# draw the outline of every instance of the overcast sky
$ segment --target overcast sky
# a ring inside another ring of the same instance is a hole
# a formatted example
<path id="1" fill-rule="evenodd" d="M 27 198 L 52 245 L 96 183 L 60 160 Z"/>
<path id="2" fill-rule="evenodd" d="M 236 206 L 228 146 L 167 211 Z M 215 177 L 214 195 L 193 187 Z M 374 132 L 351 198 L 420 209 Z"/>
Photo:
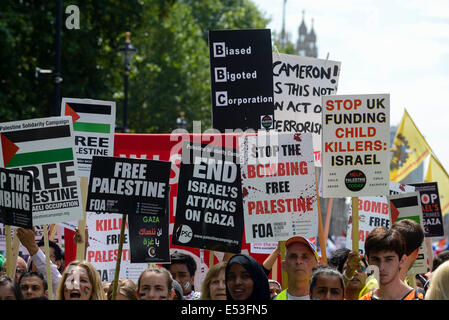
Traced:
<path id="1" fill-rule="evenodd" d="M 391 106 L 391 125 L 399 125 L 405 107 L 424 137 L 447 171 L 449 171 L 449 0 L 424 1 L 418 0 L 286 0 L 286 30 L 289 34 L 289 39 L 296 43 L 299 26 L 302 20 L 302 11 L 305 10 L 305 25 L 310 29 L 313 18 L 315 32 L 317 36 L 318 58 L 325 58 L 329 52 L 329 59 L 342 62 L 339 84 L 338 94 L 356 94 L 389 93 Z M 283 0 L 252 0 L 256 5 L 271 21 L 268 27 L 273 31 L 280 32 L 282 25 L 282 14 Z"/>

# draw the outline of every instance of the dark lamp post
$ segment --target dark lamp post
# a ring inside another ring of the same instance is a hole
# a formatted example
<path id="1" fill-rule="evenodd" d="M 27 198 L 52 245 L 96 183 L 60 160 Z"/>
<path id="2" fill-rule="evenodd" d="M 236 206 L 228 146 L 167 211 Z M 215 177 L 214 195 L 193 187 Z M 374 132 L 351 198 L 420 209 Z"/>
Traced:
<path id="1" fill-rule="evenodd" d="M 132 60 L 133 55 L 137 53 L 137 51 L 131 43 L 130 40 L 131 33 L 126 31 L 126 38 L 124 46 L 118 49 L 117 53 L 123 56 L 123 61 L 125 69 L 124 80 L 124 99 L 123 122 L 123 132 L 125 133 L 129 131 L 127 127 L 128 109 L 128 88 L 129 76 L 130 64 Z"/>

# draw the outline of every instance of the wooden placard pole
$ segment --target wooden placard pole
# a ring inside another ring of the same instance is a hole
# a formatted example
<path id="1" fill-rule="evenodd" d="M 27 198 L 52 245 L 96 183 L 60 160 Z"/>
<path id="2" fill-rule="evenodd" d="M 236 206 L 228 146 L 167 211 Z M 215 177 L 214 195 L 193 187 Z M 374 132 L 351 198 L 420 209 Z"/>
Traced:
<path id="1" fill-rule="evenodd" d="M 51 300 L 53 299 L 53 293 L 52 282 L 50 264 L 50 253 L 49 246 L 48 229 L 47 225 L 44 225 L 43 228 L 44 243 L 44 247 L 46 259 L 46 274 L 48 289 L 48 299 Z"/>
<path id="2" fill-rule="evenodd" d="M 116 300 L 118 282 L 119 278 L 121 261 L 122 257 L 122 251 L 125 234 L 125 230 L 127 215 L 123 214 L 121 226 L 120 236 L 119 243 L 117 258 L 115 273 L 115 275 L 114 279 L 112 283 L 112 295 L 111 300 Z"/>
<path id="3" fill-rule="evenodd" d="M 209 270 L 214 264 L 214 252 L 213 250 L 209 250 Z"/>
<path id="4" fill-rule="evenodd" d="M 326 218 L 325 226 L 324 231 L 324 235 L 325 239 L 328 239 L 330 225 L 332 210 L 333 202 L 333 198 L 329 198 L 327 211 Z"/>
<path id="5" fill-rule="evenodd" d="M 327 264 L 327 256 L 326 252 L 327 238 L 324 237 L 323 225 L 321 211 L 319 192 L 318 185 L 317 170 L 315 175 L 316 191 L 317 202 L 318 216 L 318 235 L 320 244 L 321 258 L 321 264 Z"/>
<path id="6" fill-rule="evenodd" d="M 416 274 L 408 274 L 407 277 L 408 281 L 408 285 L 413 288 L 416 289 L 417 285 L 416 287 Z"/>
<path id="7" fill-rule="evenodd" d="M 286 245 L 286 241 L 280 241 L 279 240 L 281 261 L 285 260 L 286 248 L 285 243 Z M 283 288 L 287 288 L 288 286 L 288 276 L 287 274 L 283 269 L 281 275 L 283 276 L 281 277 L 282 281 L 282 286 Z"/>
<path id="8" fill-rule="evenodd" d="M 86 177 L 81 177 L 80 180 L 81 193 L 83 213 L 83 219 L 78 221 L 78 230 L 81 236 L 81 242 L 77 242 L 76 245 L 77 243 L 76 259 L 81 261 L 86 259 L 85 258 L 85 252 L 87 239 L 85 239 L 86 214 L 86 207 L 88 191 L 88 178 Z"/>
<path id="9" fill-rule="evenodd" d="M 428 264 L 429 270 L 432 270 L 433 268 L 433 263 L 434 255 L 432 247 L 431 239 L 432 238 L 428 237 L 426 238 L 425 239 L 427 252 L 428 260 Z"/>
<path id="10" fill-rule="evenodd" d="M 352 197 L 352 251 L 359 253 L 359 218 L 358 201 L 358 197 Z"/>
<path id="11" fill-rule="evenodd" d="M 49 230 L 49 239 L 50 241 L 54 241 L 55 236 L 57 229 L 57 225 L 55 224 L 51 224 Z"/>
<path id="12" fill-rule="evenodd" d="M 7 266 L 6 264 L 7 272 L 7 276 L 11 278 L 12 279 L 14 279 L 15 273 L 15 265 L 13 264 L 12 257 L 11 236 L 11 226 L 9 225 L 5 225 L 5 229 L 6 247 L 6 260 Z"/>
<path id="13" fill-rule="evenodd" d="M 279 257 L 277 257 L 275 262 L 272 267 L 272 279 L 276 281 L 277 281 L 278 277 L 278 263 Z"/>
<path id="14" fill-rule="evenodd" d="M 14 235 L 12 243 L 12 265 L 15 266 L 17 265 L 17 261 L 19 253 L 19 249 L 20 241 L 17 235 L 17 229 L 14 230 Z"/>

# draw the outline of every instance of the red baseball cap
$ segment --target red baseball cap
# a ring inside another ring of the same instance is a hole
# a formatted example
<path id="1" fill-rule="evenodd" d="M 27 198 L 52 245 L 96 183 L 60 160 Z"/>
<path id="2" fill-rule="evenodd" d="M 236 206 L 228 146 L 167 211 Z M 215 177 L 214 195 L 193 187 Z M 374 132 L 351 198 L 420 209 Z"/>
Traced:
<path id="1" fill-rule="evenodd" d="M 288 248 L 291 244 L 296 243 L 301 243 L 311 250 L 315 257 L 317 262 L 319 262 L 319 257 L 318 253 L 314 244 L 307 239 L 301 236 L 296 236 L 289 238 L 286 242 L 285 247 Z"/>

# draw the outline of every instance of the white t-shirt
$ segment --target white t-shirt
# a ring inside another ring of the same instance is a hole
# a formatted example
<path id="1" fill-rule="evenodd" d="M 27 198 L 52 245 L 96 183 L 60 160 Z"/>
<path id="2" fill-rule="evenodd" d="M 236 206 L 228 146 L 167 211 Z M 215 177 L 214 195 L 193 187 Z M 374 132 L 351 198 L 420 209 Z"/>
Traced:
<path id="1" fill-rule="evenodd" d="M 290 295 L 287 291 L 287 300 L 310 300 L 310 296 L 309 295 L 303 296 L 296 296 Z"/>

